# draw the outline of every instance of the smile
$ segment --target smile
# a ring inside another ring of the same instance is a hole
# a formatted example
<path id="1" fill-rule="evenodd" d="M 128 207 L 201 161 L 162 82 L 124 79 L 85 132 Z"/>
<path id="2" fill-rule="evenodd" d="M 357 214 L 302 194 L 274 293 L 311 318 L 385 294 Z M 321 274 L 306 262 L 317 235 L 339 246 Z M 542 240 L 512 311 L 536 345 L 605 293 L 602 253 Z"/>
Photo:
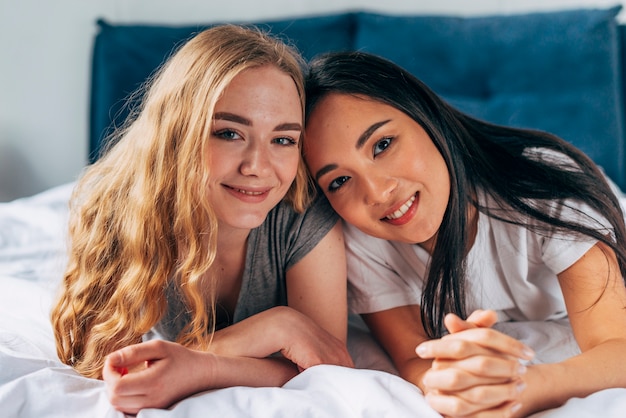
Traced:
<path id="1" fill-rule="evenodd" d="M 261 195 L 265 192 L 257 191 L 253 191 L 235 188 L 230 188 L 235 191 L 246 195 L 255 196 Z"/>
<path id="2" fill-rule="evenodd" d="M 395 220 L 400 218 L 406 214 L 412 206 L 416 199 L 416 195 L 413 195 L 399 208 L 395 211 L 384 218 L 382 219 L 391 220 Z"/>
<path id="3" fill-rule="evenodd" d="M 227 190 L 230 195 L 243 202 L 248 203 L 259 203 L 265 201 L 269 196 L 272 188 L 261 188 L 257 187 L 253 188 L 245 188 L 227 185 L 223 183 L 223 187 Z"/>

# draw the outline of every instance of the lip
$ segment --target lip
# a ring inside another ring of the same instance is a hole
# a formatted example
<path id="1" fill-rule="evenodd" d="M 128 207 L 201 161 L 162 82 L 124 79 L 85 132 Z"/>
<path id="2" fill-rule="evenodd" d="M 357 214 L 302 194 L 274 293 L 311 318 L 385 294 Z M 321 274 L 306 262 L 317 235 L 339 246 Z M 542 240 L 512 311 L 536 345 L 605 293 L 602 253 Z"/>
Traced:
<path id="1" fill-rule="evenodd" d="M 385 213 L 385 214 L 380 220 L 391 224 L 397 226 L 403 225 L 409 222 L 414 216 L 417 211 L 419 204 L 419 192 L 416 192 L 414 195 L 403 201 L 397 204 Z M 404 214 L 398 218 L 392 219 L 388 218 L 389 215 L 392 214 L 398 210 L 410 200 L 414 197 L 414 200 L 410 206 Z"/>
<path id="2" fill-rule="evenodd" d="M 248 203 L 259 203 L 264 201 L 269 195 L 271 188 L 265 187 L 262 188 L 258 187 L 251 187 L 237 186 L 222 184 L 225 190 L 231 195 L 241 201 Z"/>

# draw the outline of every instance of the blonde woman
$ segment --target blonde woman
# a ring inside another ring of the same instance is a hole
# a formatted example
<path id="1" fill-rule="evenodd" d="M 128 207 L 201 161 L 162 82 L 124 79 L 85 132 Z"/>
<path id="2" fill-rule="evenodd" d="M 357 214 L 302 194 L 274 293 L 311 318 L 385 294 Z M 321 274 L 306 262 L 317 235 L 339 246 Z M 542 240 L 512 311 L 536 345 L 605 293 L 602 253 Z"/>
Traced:
<path id="1" fill-rule="evenodd" d="M 201 390 L 237 385 L 256 386 L 282 385 L 301 370 L 320 363 L 352 366 L 346 347 L 346 269 L 341 225 L 323 196 L 312 201 L 300 153 L 304 103 L 300 56 L 282 42 L 251 28 L 223 25 L 199 33 L 175 53 L 148 84 L 141 108 L 118 134 L 114 144 L 100 160 L 88 168 L 78 183 L 71 202 L 69 262 L 52 318 L 59 357 L 85 376 L 105 379 L 111 403 L 119 410 L 132 414 L 146 407 L 164 407 Z"/>

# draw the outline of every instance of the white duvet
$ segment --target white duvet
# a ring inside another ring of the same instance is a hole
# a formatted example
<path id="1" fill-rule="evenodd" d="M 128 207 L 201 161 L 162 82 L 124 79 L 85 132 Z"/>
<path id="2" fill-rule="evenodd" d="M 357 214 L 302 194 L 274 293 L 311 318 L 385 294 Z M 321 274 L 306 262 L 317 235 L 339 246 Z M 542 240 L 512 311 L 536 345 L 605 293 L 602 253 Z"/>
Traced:
<path id="1" fill-rule="evenodd" d="M 85 378 L 58 360 L 48 317 L 49 308 L 65 262 L 65 230 L 67 218 L 67 202 L 72 184 L 52 189 L 32 197 L 0 204 L 0 417 L 58 418 L 92 418 L 125 417 L 109 405 L 103 382 Z M 389 360 L 357 319 L 351 318 L 348 345 L 358 368 L 354 369 L 331 366 L 317 366 L 306 370 L 280 388 L 258 388 L 236 387 L 204 392 L 179 402 L 167 410 L 147 409 L 140 411 L 138 418 L 172 417 L 440 417 L 426 404 L 417 387 L 396 376 Z M 526 342 L 537 351 L 537 361 L 553 361 L 572 355 L 577 350 L 567 323 L 502 323 L 502 330 Z M 603 390 L 584 399 L 572 399 L 560 408 L 533 415 L 540 418 L 626 417 L 626 389 Z"/>

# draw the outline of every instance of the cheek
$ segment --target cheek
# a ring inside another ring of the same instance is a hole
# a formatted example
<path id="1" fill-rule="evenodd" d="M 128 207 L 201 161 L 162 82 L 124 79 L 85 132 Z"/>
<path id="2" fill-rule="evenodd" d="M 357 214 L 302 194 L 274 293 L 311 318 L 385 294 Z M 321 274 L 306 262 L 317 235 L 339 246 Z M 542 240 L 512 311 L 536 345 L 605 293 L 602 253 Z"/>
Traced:
<path id="1" fill-rule="evenodd" d="M 293 181 L 297 174 L 300 164 L 302 164 L 299 152 L 294 155 L 282 156 L 275 159 L 277 165 L 276 171 L 281 174 L 279 175 L 282 179 L 287 180 Z"/>
<path id="2" fill-rule="evenodd" d="M 327 197 L 331 205 L 337 214 L 348 223 L 360 228 L 366 227 L 368 221 L 359 207 L 356 202 L 347 198 L 338 199 L 332 195 L 326 194 Z"/>
<path id="3" fill-rule="evenodd" d="M 216 141 L 209 141 L 205 155 L 206 162 L 211 173 L 223 173 L 226 167 L 232 169 L 232 167 L 236 166 L 238 159 L 236 155 L 234 155 L 232 151 L 226 147 L 219 147 L 220 144 Z"/>
<path id="4" fill-rule="evenodd" d="M 225 173 L 224 166 L 228 166 L 232 167 L 232 162 L 225 158 L 216 158 L 210 155 L 207 160 L 206 159 L 208 167 L 207 167 L 209 179 L 209 185 L 214 182 L 219 180 Z M 227 164 L 230 162 L 231 164 Z"/>

